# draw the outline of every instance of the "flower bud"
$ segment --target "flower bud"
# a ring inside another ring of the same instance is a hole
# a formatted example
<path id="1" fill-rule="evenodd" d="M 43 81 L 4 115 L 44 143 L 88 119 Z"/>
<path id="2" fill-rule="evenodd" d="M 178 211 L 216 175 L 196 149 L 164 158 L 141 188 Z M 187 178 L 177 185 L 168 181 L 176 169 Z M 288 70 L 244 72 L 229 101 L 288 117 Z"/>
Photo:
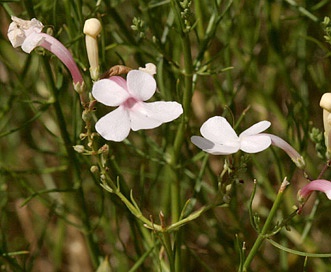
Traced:
<path id="1" fill-rule="evenodd" d="M 82 145 L 77 145 L 73 146 L 74 150 L 79 153 L 83 153 L 85 151 L 85 147 Z"/>
<path id="2" fill-rule="evenodd" d="M 329 159 L 331 156 L 331 93 L 324 93 L 320 101 L 320 107 L 324 108 L 323 109 L 323 117 L 324 131 L 325 143 L 327 151 L 326 154 Z"/>
<path id="3" fill-rule="evenodd" d="M 92 167 L 91 165 L 90 171 L 93 173 L 98 173 L 99 169 L 98 166 L 94 165 Z"/>
<path id="4" fill-rule="evenodd" d="M 97 80 L 99 76 L 99 63 L 98 48 L 97 37 L 100 33 L 102 28 L 101 24 L 99 20 L 95 18 L 91 18 L 91 19 L 86 20 L 84 25 L 83 32 L 86 36 L 85 38 L 86 44 L 87 53 L 90 66 L 90 71 L 91 77 L 93 80 Z"/>

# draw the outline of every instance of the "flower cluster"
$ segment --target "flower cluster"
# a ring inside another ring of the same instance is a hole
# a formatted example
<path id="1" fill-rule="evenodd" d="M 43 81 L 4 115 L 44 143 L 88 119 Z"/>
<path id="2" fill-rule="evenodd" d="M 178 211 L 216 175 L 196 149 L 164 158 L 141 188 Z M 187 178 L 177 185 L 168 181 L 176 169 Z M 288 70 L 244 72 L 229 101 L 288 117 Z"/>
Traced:
<path id="1" fill-rule="evenodd" d="M 126 79 L 111 72 L 108 77 L 97 81 L 99 70 L 97 43 L 96 39 L 101 30 L 101 23 L 96 19 L 88 19 L 85 24 L 84 29 L 92 79 L 95 80 L 92 89 L 92 96 L 104 105 L 117 108 L 96 121 L 95 129 L 101 136 L 107 140 L 119 142 L 127 138 L 131 130 L 135 131 L 145 129 L 151 129 L 176 119 L 183 113 L 183 108 L 178 102 L 169 101 L 145 102 L 153 96 L 156 90 L 156 82 L 153 76 L 156 72 L 156 66 L 150 63 L 138 70 L 124 69 L 127 73 Z M 262 121 L 255 124 L 245 130 L 238 136 L 232 127 L 224 117 L 215 116 L 208 119 L 202 126 L 200 130 L 202 136 L 191 136 L 192 143 L 206 152 L 215 155 L 226 155 L 233 154 L 241 150 L 247 153 L 258 153 L 273 145 L 278 147 L 285 151 L 299 168 L 305 168 L 304 160 L 296 150 L 284 140 L 275 135 L 262 132 L 269 128 L 271 124 L 269 121 Z M 64 63 L 71 73 L 75 86 L 83 84 L 83 78 L 69 50 L 61 43 L 51 36 L 42 32 L 43 24 L 35 18 L 31 20 L 23 20 L 13 16 L 8 31 L 8 37 L 14 48 L 21 47 L 24 52 L 29 53 L 38 45 L 52 52 Z M 325 192 L 331 200 L 331 182 L 324 180 L 315 180 L 304 187 L 299 193 L 300 199 L 306 199 L 314 189 Z M 330 140 L 330 130 L 331 94 L 325 94 L 322 98 L 320 104 L 324 111 L 325 141 L 329 154 Z"/>

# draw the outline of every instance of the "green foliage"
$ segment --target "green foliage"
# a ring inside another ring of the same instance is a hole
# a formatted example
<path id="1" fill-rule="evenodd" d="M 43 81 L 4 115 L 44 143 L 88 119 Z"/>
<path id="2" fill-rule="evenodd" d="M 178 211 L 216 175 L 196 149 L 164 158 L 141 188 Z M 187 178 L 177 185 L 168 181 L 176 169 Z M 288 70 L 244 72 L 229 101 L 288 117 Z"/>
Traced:
<path id="1" fill-rule="evenodd" d="M 241 0 L 163 1 L 108 1 L 104 0 L 42 1 L 29 0 L 25 1 L 0 1 L 0 233 L 0 271 L 247 271 L 330 271 L 330 235 L 328 210 L 331 206 L 323 194 L 313 194 L 299 216 L 293 206 L 298 206 L 297 193 L 308 180 L 324 175 L 325 180 L 331 177 L 326 163 L 322 116 L 318 101 L 324 92 L 329 91 L 331 28 L 330 24 L 331 4 L 327 1 L 245 1 Z M 134 132 L 122 143 L 107 142 L 95 133 L 94 123 L 110 109 L 94 101 L 90 93 L 93 83 L 90 77 L 83 30 L 85 20 L 92 17 L 99 18 L 103 28 L 98 38 L 101 75 L 117 64 L 137 69 L 153 62 L 157 67 L 156 77 L 158 89 L 153 99 L 180 102 L 184 109 L 183 117 L 154 129 Z M 235 154 L 227 156 L 207 155 L 192 145 L 189 137 L 200 134 L 199 129 L 204 121 L 215 115 L 224 116 L 238 133 L 260 120 L 268 120 L 273 124 L 268 132 L 278 135 L 297 149 L 307 162 L 305 172 L 297 169 L 283 150 L 271 148 L 258 154 Z M 39 48 L 26 55 L 20 48 L 15 49 L 8 43 L 7 32 L 11 15 L 26 19 L 36 18 L 44 23 L 46 31 L 62 42 L 71 52 L 86 82 L 85 105 L 73 88 L 71 76 L 63 64 L 49 52 Z M 290 184 L 280 192 L 281 184 L 286 176 Z"/>

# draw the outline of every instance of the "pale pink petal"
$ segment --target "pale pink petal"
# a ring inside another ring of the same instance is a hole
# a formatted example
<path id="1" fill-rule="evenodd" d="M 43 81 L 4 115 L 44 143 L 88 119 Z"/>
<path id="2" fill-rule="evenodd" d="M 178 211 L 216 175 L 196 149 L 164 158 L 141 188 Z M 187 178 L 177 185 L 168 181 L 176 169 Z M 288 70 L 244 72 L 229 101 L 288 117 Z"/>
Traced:
<path id="1" fill-rule="evenodd" d="M 244 131 L 238 137 L 245 136 L 255 135 L 265 130 L 270 127 L 271 123 L 268 121 L 261 121 L 253 125 Z"/>
<path id="2" fill-rule="evenodd" d="M 156 88 L 156 82 L 154 78 L 149 74 L 145 72 L 137 70 L 132 70 L 128 73 L 127 78 L 127 84 L 129 93 L 138 100 L 143 101 L 145 101 L 151 98 L 155 92 Z"/>
<path id="3" fill-rule="evenodd" d="M 237 146 L 236 142 L 239 142 L 239 139 L 236 133 L 231 126 L 224 117 L 216 116 L 215 117 L 209 118 L 202 126 L 200 130 L 201 134 L 207 139 L 215 143 L 232 146 Z"/>
<path id="4" fill-rule="evenodd" d="M 92 90 L 92 94 L 95 98 L 98 101 L 108 106 L 118 106 L 126 101 L 130 96 L 126 89 L 125 88 L 125 81 L 122 77 L 115 76 L 108 79 L 102 79 L 94 83 Z"/>
<path id="5" fill-rule="evenodd" d="M 240 137 L 240 149 L 245 152 L 248 153 L 256 153 L 262 151 L 266 149 L 271 145 L 271 138 L 265 135 L 255 135 L 253 136 L 248 136 Z"/>
<path id="6" fill-rule="evenodd" d="M 29 53 L 35 48 L 40 45 L 45 38 L 39 33 L 34 33 L 36 32 L 32 33 L 28 36 L 26 37 L 21 46 L 22 50 L 27 53 Z"/>
<path id="7" fill-rule="evenodd" d="M 199 136 L 192 136 L 191 139 L 192 143 L 194 144 L 206 152 L 215 155 L 226 155 L 236 153 L 239 149 L 239 142 L 231 146 L 226 145 L 216 144 L 209 140 Z"/>
<path id="8" fill-rule="evenodd" d="M 130 130 L 130 121 L 128 113 L 123 107 L 119 107 L 106 115 L 100 119 L 98 121 L 95 126 L 96 130 L 101 136 L 107 140 L 109 140 L 117 142 L 123 141 L 129 134 Z"/>
<path id="9" fill-rule="evenodd" d="M 143 103 L 145 102 L 136 103 L 131 109 L 129 113 L 131 121 L 131 127 L 134 131 L 142 129 L 149 129 L 154 128 L 159 126 L 163 123 L 169 122 L 179 117 L 183 112 L 182 106 L 176 102 L 169 102 L 157 101 L 159 102 Z"/>

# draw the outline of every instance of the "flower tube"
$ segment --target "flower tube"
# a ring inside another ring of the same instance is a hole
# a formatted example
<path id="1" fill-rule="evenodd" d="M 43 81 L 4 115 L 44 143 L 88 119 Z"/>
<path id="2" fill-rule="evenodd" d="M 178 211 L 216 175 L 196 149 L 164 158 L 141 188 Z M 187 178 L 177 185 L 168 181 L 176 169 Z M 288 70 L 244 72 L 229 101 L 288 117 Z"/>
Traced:
<path id="1" fill-rule="evenodd" d="M 296 165 L 297 167 L 301 169 L 305 168 L 305 162 L 303 158 L 291 145 L 281 138 L 275 135 L 266 133 L 261 133 L 264 135 L 270 137 L 271 141 L 271 144 L 280 148 L 287 153 L 287 154 Z"/>

